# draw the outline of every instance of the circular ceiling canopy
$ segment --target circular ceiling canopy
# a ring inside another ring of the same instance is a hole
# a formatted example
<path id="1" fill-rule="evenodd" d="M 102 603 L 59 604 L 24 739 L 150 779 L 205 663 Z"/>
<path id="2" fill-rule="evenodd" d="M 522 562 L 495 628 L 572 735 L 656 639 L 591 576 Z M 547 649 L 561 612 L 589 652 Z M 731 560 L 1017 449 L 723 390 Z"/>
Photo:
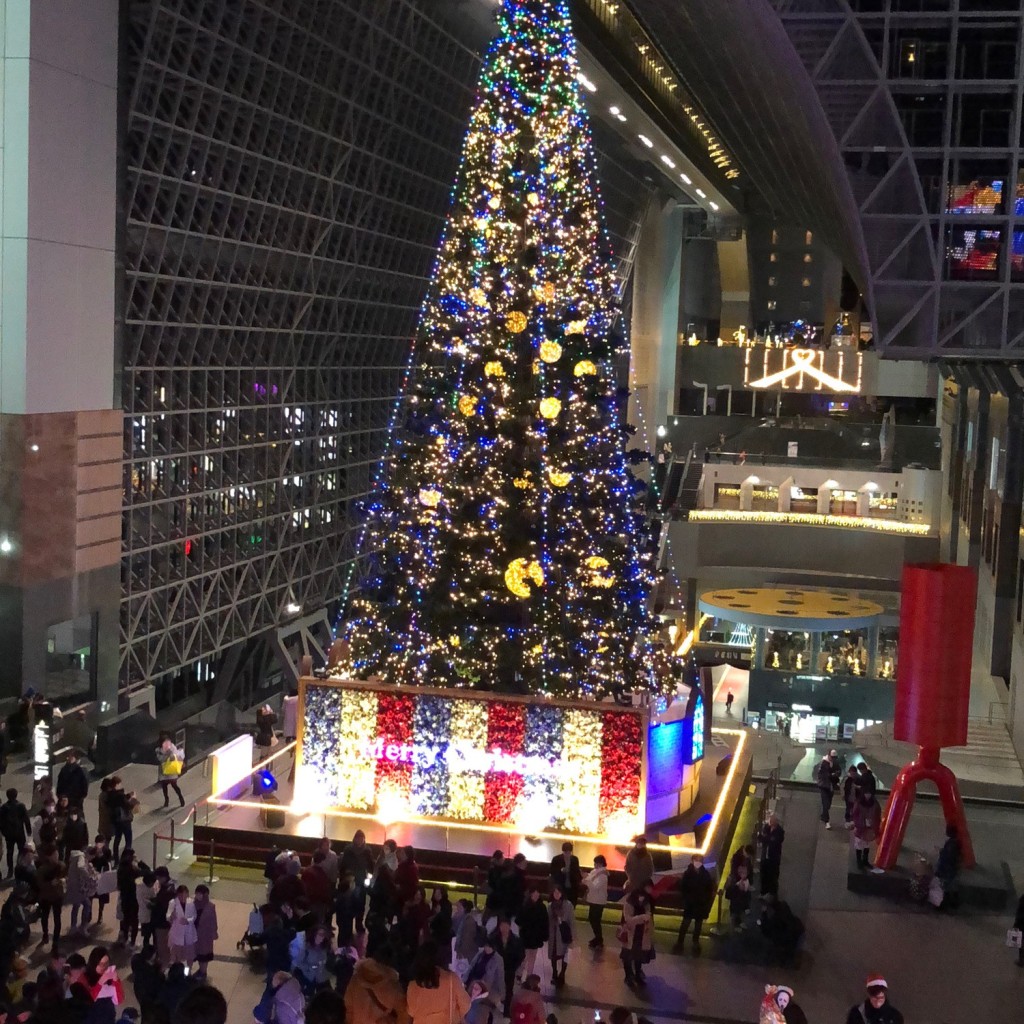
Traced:
<path id="1" fill-rule="evenodd" d="M 864 599 L 851 592 L 828 590 L 804 590 L 784 588 L 733 588 L 706 592 L 699 598 L 699 610 L 705 614 L 730 621 L 771 628 L 817 632 L 858 629 L 876 625 L 884 610 L 880 604 Z"/>

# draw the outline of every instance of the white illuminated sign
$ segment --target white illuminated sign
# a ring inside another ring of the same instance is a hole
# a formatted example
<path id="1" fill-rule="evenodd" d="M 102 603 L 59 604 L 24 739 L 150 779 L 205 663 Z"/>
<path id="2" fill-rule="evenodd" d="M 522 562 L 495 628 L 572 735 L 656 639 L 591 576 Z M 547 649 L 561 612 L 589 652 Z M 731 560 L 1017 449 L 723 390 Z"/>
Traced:
<path id="1" fill-rule="evenodd" d="M 51 753 L 51 729 L 50 722 L 42 720 L 35 724 L 33 735 L 34 780 L 38 780 L 51 773 L 52 760 Z"/>
<path id="2" fill-rule="evenodd" d="M 818 391 L 834 393 L 859 393 L 862 385 L 862 353 L 850 354 L 841 350 L 829 352 L 818 350 L 796 348 L 779 350 L 765 348 L 763 354 L 762 376 L 752 379 L 751 350 L 745 351 L 744 366 L 744 385 L 749 388 L 764 389 L 775 387 L 797 391 Z M 834 373 L 825 370 L 826 356 L 830 357 L 829 362 L 834 364 Z M 782 365 L 776 369 L 772 365 L 781 354 Z"/>

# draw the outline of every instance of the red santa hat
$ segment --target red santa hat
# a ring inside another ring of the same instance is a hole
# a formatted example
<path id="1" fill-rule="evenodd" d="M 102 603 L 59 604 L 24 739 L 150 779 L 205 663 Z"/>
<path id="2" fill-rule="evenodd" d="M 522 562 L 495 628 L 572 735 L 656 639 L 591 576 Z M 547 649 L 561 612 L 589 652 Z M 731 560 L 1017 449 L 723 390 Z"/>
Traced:
<path id="1" fill-rule="evenodd" d="M 868 975 L 866 982 L 866 988 L 870 989 L 878 987 L 884 988 L 888 987 L 886 979 L 881 974 L 876 972 Z"/>

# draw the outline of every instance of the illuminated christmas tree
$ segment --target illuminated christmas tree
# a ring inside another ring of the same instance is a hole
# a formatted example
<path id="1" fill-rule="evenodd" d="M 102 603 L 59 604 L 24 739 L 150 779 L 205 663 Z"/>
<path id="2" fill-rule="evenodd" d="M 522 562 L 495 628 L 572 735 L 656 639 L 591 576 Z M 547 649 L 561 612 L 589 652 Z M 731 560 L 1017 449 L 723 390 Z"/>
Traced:
<path id="1" fill-rule="evenodd" d="M 625 390 L 616 379 L 625 351 L 613 324 L 619 312 L 603 220 L 567 0 L 505 0 L 498 17 L 500 31 L 485 58 L 453 201 L 414 348 L 409 379 L 392 433 L 385 473 L 369 511 L 369 549 L 377 553 L 375 578 L 353 601 L 347 628 L 353 674 L 401 682 L 596 696 L 613 688 L 646 685 L 649 677 L 648 567 L 641 546 L 636 484 L 626 466 Z"/>

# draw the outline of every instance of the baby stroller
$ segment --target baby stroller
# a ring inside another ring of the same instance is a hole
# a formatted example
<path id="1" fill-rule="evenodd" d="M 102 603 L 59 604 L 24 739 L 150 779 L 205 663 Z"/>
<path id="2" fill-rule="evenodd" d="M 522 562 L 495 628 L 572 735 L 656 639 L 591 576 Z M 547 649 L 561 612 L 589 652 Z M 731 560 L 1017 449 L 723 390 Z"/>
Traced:
<path id="1" fill-rule="evenodd" d="M 250 955 L 265 947 L 264 924 L 263 914 L 257 904 L 253 902 L 253 908 L 248 917 L 248 925 L 246 931 L 237 944 L 237 948 L 241 950 L 247 947 Z"/>

